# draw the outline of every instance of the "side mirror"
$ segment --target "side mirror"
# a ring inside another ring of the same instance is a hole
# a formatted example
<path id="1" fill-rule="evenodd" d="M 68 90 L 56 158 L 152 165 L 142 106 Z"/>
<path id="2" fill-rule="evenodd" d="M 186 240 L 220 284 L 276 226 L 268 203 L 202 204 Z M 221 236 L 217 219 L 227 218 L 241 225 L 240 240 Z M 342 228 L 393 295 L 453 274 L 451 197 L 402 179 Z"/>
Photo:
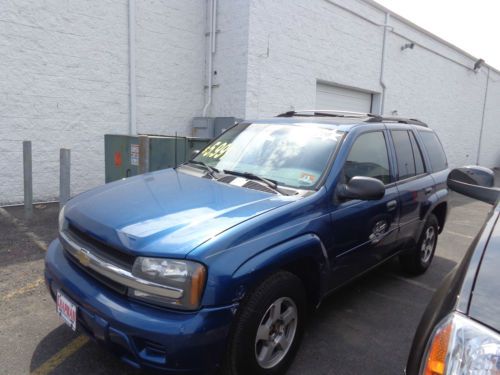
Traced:
<path id="1" fill-rule="evenodd" d="M 496 203 L 500 196 L 500 189 L 494 187 L 494 172 L 488 168 L 476 166 L 467 166 L 454 169 L 449 173 L 447 180 L 447 184 L 450 189 L 462 194 L 481 201 L 492 204 Z"/>
<path id="2" fill-rule="evenodd" d="M 191 154 L 191 159 L 192 159 L 197 156 L 200 152 L 200 150 L 193 150 Z"/>
<path id="3" fill-rule="evenodd" d="M 385 187 L 383 183 L 379 180 L 371 177 L 355 176 L 346 184 L 342 184 L 338 186 L 337 196 L 341 199 L 349 199 L 372 200 L 377 200 L 382 198 L 385 194 Z"/>

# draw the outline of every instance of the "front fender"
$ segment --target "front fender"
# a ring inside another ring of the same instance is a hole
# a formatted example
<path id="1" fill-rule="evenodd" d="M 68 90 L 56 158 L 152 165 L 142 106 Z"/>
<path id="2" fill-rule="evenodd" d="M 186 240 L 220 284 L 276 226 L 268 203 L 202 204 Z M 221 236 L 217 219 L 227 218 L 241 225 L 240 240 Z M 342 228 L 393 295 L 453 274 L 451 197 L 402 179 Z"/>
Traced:
<path id="1" fill-rule="evenodd" d="M 298 270 L 299 276 L 304 282 L 314 286 L 317 295 L 316 300 L 326 292 L 329 284 L 329 260 L 325 247 L 320 239 L 317 235 L 309 233 L 286 241 L 264 251 L 259 253 L 245 262 L 234 272 L 232 280 L 237 291 L 235 298 L 240 299 L 268 276 L 279 270 L 285 269 L 289 270 L 291 269 Z M 314 266 L 312 271 L 310 265 Z"/>
<path id="2" fill-rule="evenodd" d="M 209 305 L 222 305 L 239 301 L 269 275 L 281 269 L 289 269 L 292 265 L 304 272 L 303 277 L 315 278 L 315 290 L 317 290 L 318 297 L 324 294 L 329 284 L 329 264 L 327 252 L 321 240 L 316 234 L 308 233 L 284 241 L 266 248 L 240 263 L 235 265 L 229 257 L 221 257 L 211 268 L 214 273 L 209 279 L 206 292 L 204 298 L 204 302 Z M 306 272 L 306 265 L 314 266 L 314 272 Z"/>

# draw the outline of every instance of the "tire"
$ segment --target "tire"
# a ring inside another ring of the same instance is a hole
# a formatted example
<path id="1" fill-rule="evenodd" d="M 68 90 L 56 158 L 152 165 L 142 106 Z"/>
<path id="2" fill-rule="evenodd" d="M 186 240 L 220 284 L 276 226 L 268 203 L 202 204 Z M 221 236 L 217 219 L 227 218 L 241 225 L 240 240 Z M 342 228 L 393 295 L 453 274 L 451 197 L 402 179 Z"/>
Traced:
<path id="1" fill-rule="evenodd" d="M 415 248 L 414 248 L 408 252 L 401 254 L 399 258 L 403 270 L 412 275 L 419 275 L 424 273 L 429 267 L 432 261 L 436 247 L 438 238 L 438 222 L 437 218 L 434 214 L 430 214 L 425 224 L 420 237 Z"/>
<path id="2" fill-rule="evenodd" d="M 283 374 L 291 363 L 299 346 L 303 333 L 307 307 L 304 287 L 300 279 L 292 273 L 281 271 L 274 274 L 259 284 L 253 292 L 246 297 L 239 309 L 230 333 L 222 374 L 227 375 L 274 375 Z"/>

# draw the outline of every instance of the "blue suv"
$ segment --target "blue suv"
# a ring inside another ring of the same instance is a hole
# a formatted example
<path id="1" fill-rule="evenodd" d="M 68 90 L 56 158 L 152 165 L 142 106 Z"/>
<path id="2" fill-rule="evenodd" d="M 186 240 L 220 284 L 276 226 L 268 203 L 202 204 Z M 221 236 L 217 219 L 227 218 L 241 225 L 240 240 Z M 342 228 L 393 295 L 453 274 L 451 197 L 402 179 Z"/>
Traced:
<path id="1" fill-rule="evenodd" d="M 308 315 L 331 292 L 397 255 L 405 271 L 414 274 L 425 272 L 432 260 L 439 233 L 443 230 L 447 209 L 447 160 L 435 133 L 419 120 L 381 117 L 376 115 L 333 111 L 286 112 L 272 119 L 239 123 L 225 132 L 188 162 L 175 168 L 149 173 L 108 184 L 82 194 L 69 201 L 61 211 L 59 219 L 59 237 L 51 244 L 46 257 L 46 281 L 61 317 L 73 330 L 79 330 L 105 345 L 127 363 L 139 368 L 154 369 L 168 373 L 279 374 L 286 370 L 298 348 Z"/>

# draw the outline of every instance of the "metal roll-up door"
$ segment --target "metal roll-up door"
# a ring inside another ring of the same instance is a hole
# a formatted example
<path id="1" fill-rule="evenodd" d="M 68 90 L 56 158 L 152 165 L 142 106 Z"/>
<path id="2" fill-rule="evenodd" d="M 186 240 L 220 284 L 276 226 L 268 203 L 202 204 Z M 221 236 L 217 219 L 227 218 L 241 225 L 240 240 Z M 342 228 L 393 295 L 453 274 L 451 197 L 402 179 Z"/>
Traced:
<path id="1" fill-rule="evenodd" d="M 372 98 L 372 94 L 356 90 L 327 84 L 317 83 L 316 94 L 316 102 L 315 109 L 320 110 L 336 110 L 351 111 L 367 113 L 371 111 Z"/>

